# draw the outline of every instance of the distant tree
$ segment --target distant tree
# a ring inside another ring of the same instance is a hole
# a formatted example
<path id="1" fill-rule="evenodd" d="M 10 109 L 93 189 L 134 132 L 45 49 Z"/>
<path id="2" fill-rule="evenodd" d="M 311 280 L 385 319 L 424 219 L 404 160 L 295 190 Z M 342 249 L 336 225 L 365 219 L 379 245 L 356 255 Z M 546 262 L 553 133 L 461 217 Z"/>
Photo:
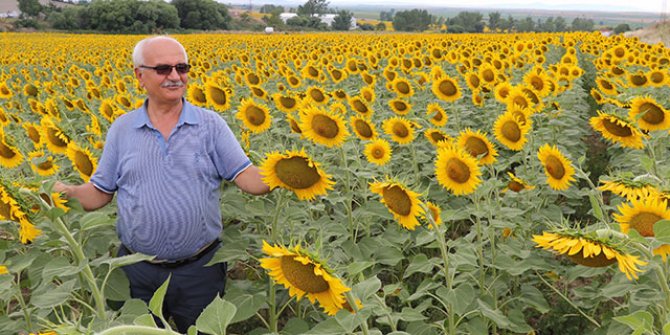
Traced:
<path id="1" fill-rule="evenodd" d="M 385 31 L 386 29 L 386 24 L 384 22 L 380 22 L 375 26 L 375 30 L 380 31 Z"/>
<path id="2" fill-rule="evenodd" d="M 500 12 L 496 11 L 488 14 L 488 19 L 489 25 L 488 25 L 491 31 L 495 31 L 500 28 L 502 18 Z"/>
<path id="3" fill-rule="evenodd" d="M 181 21 L 181 27 L 187 29 L 209 30 L 220 29 L 227 29 L 229 23 L 231 19 L 225 6 L 213 0 L 172 0 L 172 5 L 177 9 L 179 17 Z"/>
<path id="4" fill-rule="evenodd" d="M 554 23 L 556 31 L 557 32 L 567 31 L 567 24 L 564 18 L 560 16 L 559 16 L 555 19 Z"/>
<path id="5" fill-rule="evenodd" d="M 22 17 L 35 17 L 39 15 L 43 11 L 43 7 L 38 0 L 18 0 L 18 6 Z"/>
<path id="6" fill-rule="evenodd" d="M 554 21 L 554 17 L 548 17 L 544 22 L 540 20 L 538 20 L 537 29 L 537 31 L 548 32 L 555 32 L 556 30 L 555 24 Z"/>
<path id="7" fill-rule="evenodd" d="M 389 21 L 389 22 L 393 21 L 393 18 L 395 13 L 395 9 L 391 9 L 390 11 L 381 11 L 380 14 L 380 21 Z"/>
<path id="8" fill-rule="evenodd" d="M 580 18 L 576 18 L 572 21 L 571 28 L 574 31 L 592 31 L 594 27 L 594 22 L 592 19 Z"/>
<path id="9" fill-rule="evenodd" d="M 365 31 L 371 31 L 375 30 L 375 26 L 371 25 L 373 24 L 366 23 L 362 23 L 364 24 L 358 24 L 357 26 L 360 30 Z"/>
<path id="10" fill-rule="evenodd" d="M 338 14 L 334 19 L 333 24 L 332 22 L 332 27 L 334 30 L 343 31 L 349 30 L 351 26 L 351 22 L 353 17 L 353 13 L 349 11 L 345 10 L 341 10 L 336 14 Z"/>
<path id="11" fill-rule="evenodd" d="M 83 29 L 82 25 L 80 13 L 83 7 L 79 6 L 73 6 L 64 8 L 60 11 L 53 11 L 47 16 L 47 20 L 51 25 L 54 29 L 67 30 L 72 30 Z"/>
<path id="12" fill-rule="evenodd" d="M 483 16 L 481 13 L 477 12 L 463 11 L 465 12 L 459 12 L 454 18 L 450 18 L 447 22 L 448 26 L 456 25 L 462 27 L 465 32 L 474 33 L 483 31 L 484 25 L 482 22 Z"/>
<path id="13" fill-rule="evenodd" d="M 393 19 L 393 26 L 396 31 L 422 31 L 426 30 L 433 21 L 432 16 L 425 10 L 413 9 L 408 11 L 400 11 L 396 13 Z"/>
<path id="14" fill-rule="evenodd" d="M 501 19 L 500 24 L 500 29 L 504 31 L 510 31 L 515 28 L 516 21 L 511 15 L 507 15 L 509 16 L 505 19 Z"/>
<path id="15" fill-rule="evenodd" d="M 517 21 L 516 25 L 515 26 L 517 32 L 530 32 L 535 31 L 535 26 L 536 26 L 535 22 L 532 17 L 528 16 L 525 19 Z"/>
<path id="16" fill-rule="evenodd" d="M 329 3 L 327 0 L 309 0 L 303 5 L 298 7 L 297 14 L 305 16 L 312 16 L 315 14 L 322 14 L 327 12 Z"/>
<path id="17" fill-rule="evenodd" d="M 140 1 L 136 0 L 95 0 L 76 11 L 63 10 L 64 18 L 78 23 L 76 28 L 63 22 L 57 22 L 60 18 L 56 16 L 53 23 L 61 27 L 69 27 L 73 29 L 86 29 L 97 30 L 106 32 L 135 33 L 145 34 L 159 32 L 165 29 L 179 28 L 179 18 L 175 7 L 161 0 Z"/>
<path id="18" fill-rule="evenodd" d="M 631 29 L 629 25 L 625 23 L 617 25 L 614 29 L 614 33 L 616 34 L 620 34 L 624 32 L 630 31 Z"/>
<path id="19" fill-rule="evenodd" d="M 268 16 L 264 16 L 262 19 L 266 26 L 274 27 L 276 28 L 284 26 L 284 22 L 280 17 L 281 12 L 275 11 Z"/>
<path id="20" fill-rule="evenodd" d="M 283 6 L 278 6 L 270 4 L 265 4 L 259 9 L 260 13 L 262 13 L 271 14 L 276 12 L 283 13 L 285 10 Z"/>

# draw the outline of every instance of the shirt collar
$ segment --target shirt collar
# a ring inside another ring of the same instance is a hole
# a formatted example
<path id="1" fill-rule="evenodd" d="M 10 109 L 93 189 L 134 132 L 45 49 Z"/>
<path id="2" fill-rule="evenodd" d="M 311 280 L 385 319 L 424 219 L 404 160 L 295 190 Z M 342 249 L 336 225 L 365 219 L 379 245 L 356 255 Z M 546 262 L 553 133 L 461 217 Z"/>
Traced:
<path id="1" fill-rule="evenodd" d="M 199 123 L 199 118 L 195 110 L 196 107 L 191 104 L 182 97 L 182 110 L 178 121 L 175 127 L 178 127 L 184 124 L 188 124 L 195 125 Z M 139 108 L 135 118 L 134 125 L 135 128 L 140 128 L 146 126 L 153 128 L 149 118 L 147 109 L 148 103 L 148 97 L 140 108 Z"/>

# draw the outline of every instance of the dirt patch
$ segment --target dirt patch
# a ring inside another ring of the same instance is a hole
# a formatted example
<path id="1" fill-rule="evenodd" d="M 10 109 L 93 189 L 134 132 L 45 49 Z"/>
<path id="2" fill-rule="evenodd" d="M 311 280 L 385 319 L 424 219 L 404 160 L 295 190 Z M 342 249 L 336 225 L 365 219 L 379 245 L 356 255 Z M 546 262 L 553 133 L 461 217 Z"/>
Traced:
<path id="1" fill-rule="evenodd" d="M 625 37 L 637 37 L 643 42 L 650 44 L 663 43 L 666 47 L 670 47 L 670 22 L 662 22 L 650 26 L 644 29 L 624 33 Z"/>

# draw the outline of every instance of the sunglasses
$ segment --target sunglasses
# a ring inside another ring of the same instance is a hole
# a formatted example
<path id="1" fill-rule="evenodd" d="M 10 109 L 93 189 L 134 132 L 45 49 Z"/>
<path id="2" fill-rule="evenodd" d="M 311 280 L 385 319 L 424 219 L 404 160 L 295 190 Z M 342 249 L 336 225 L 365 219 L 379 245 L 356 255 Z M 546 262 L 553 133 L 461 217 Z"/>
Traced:
<path id="1" fill-rule="evenodd" d="M 179 74 L 185 74 L 189 72 L 191 65 L 183 63 L 180 63 L 175 65 L 160 65 L 152 67 L 150 66 L 140 65 L 139 68 L 151 69 L 155 71 L 159 75 L 169 75 L 172 71 L 173 67 Z"/>

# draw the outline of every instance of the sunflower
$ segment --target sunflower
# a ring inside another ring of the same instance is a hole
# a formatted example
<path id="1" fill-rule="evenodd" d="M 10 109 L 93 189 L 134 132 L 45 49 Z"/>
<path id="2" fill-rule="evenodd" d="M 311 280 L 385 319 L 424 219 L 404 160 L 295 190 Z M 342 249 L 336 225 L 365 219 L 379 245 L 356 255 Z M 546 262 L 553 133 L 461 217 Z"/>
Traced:
<path id="1" fill-rule="evenodd" d="M 445 75 L 441 77 L 434 80 L 432 84 L 432 90 L 436 97 L 446 102 L 453 102 L 457 100 L 461 97 L 461 89 L 456 80 Z"/>
<path id="2" fill-rule="evenodd" d="M 645 198 L 631 200 L 631 205 L 625 203 L 618 206 L 617 209 L 622 214 L 614 214 L 614 218 L 618 222 L 623 233 L 627 233 L 632 228 L 638 231 L 642 236 L 649 237 L 654 237 L 653 225 L 660 220 L 670 220 L 670 211 L 666 202 L 654 197 L 647 197 Z"/>
<path id="3" fill-rule="evenodd" d="M 347 72 L 333 67 L 332 67 L 328 69 L 329 76 L 330 75 L 334 83 L 338 83 L 344 80 L 347 76 Z"/>
<path id="4" fill-rule="evenodd" d="M 400 97 L 406 98 L 410 97 L 414 94 L 414 90 L 411 84 L 406 78 L 396 77 L 390 84 L 393 92 L 394 92 Z"/>
<path id="5" fill-rule="evenodd" d="M 351 119 L 350 124 L 353 131 L 356 136 L 363 140 L 369 140 L 377 138 L 377 132 L 374 124 L 365 118 L 358 116 L 352 116 Z"/>
<path id="6" fill-rule="evenodd" d="M 615 85 L 605 78 L 601 77 L 597 78 L 596 79 L 596 84 L 599 90 L 605 94 L 611 96 L 617 96 L 619 93 Z"/>
<path id="7" fill-rule="evenodd" d="M 289 122 L 289 126 L 292 132 L 299 134 L 302 134 L 302 130 L 300 128 L 299 123 L 292 115 L 288 114 L 286 116 L 287 122 Z"/>
<path id="8" fill-rule="evenodd" d="M 508 96 L 513 88 L 511 84 L 509 82 L 505 81 L 500 83 L 495 86 L 494 91 L 494 95 L 496 100 L 502 103 L 505 103 Z"/>
<path id="9" fill-rule="evenodd" d="M 495 122 L 493 128 L 495 138 L 502 144 L 510 150 L 519 151 L 523 148 L 527 140 L 526 136 L 531 128 L 529 123 L 523 121 L 512 113 L 506 112 L 499 116 Z"/>
<path id="10" fill-rule="evenodd" d="M 627 121 L 613 114 L 604 113 L 598 110 L 598 116 L 592 117 L 589 122 L 592 127 L 601 133 L 604 138 L 617 143 L 624 147 L 636 149 L 642 149 L 644 146 L 643 139 L 644 135 L 635 127 Z"/>
<path id="11" fill-rule="evenodd" d="M 522 87 L 516 87 L 511 89 L 509 93 L 505 102 L 508 106 L 512 106 L 516 105 L 524 109 L 528 108 L 532 108 L 531 98 L 524 92 Z"/>
<path id="12" fill-rule="evenodd" d="M 346 128 L 341 114 L 319 109 L 315 107 L 309 106 L 300 114 L 300 128 L 304 136 L 315 143 L 331 147 L 335 146 L 338 147 L 342 145 L 349 134 Z"/>
<path id="13" fill-rule="evenodd" d="M 649 131 L 660 130 L 664 130 L 670 128 L 670 112 L 649 95 L 645 97 L 637 97 L 632 99 L 628 117 L 632 120 L 637 120 L 639 127 L 643 130 Z"/>
<path id="14" fill-rule="evenodd" d="M 599 238 L 578 232 L 566 231 L 559 232 L 545 232 L 541 235 L 533 235 L 533 241 L 540 247 L 546 250 L 553 250 L 561 254 L 567 255 L 570 260 L 578 264 L 589 267 L 603 267 L 618 262 L 619 270 L 626 275 L 629 280 L 638 279 L 638 273 L 642 271 L 637 266 L 645 266 L 647 262 L 640 260 L 639 257 L 626 253 L 611 240 Z"/>
<path id="15" fill-rule="evenodd" d="M 370 183 L 370 191 L 381 196 L 381 201 L 398 222 L 400 225 L 409 230 L 414 230 L 419 224 L 417 217 L 422 216 L 424 211 L 418 198 L 419 194 L 414 192 L 401 183 L 390 179 L 383 182 L 376 182 Z"/>
<path id="16" fill-rule="evenodd" d="M 538 158 L 543 166 L 547 177 L 547 181 L 550 187 L 555 190 L 565 190 L 570 186 L 570 182 L 575 180 L 574 177 L 575 171 L 570 160 L 563 155 L 556 146 L 550 146 L 549 144 L 545 144 L 538 150 Z"/>
<path id="17" fill-rule="evenodd" d="M 371 163 L 381 166 L 386 165 L 390 160 L 392 156 L 392 150 L 389 142 L 383 139 L 377 139 L 372 141 L 365 145 L 364 152 L 367 160 Z"/>
<path id="18" fill-rule="evenodd" d="M 31 163 L 30 165 L 32 170 L 36 173 L 41 176 L 50 176 L 54 174 L 58 171 L 59 167 L 54 161 L 53 156 L 46 156 L 43 150 L 30 152 L 28 156 Z"/>
<path id="19" fill-rule="evenodd" d="M 78 171 L 80 176 L 84 182 L 88 182 L 90 178 L 95 171 L 97 167 L 97 158 L 94 157 L 88 149 L 82 148 L 73 141 L 70 141 L 67 146 L 67 156 L 72 163 L 73 168 Z"/>
<path id="20" fill-rule="evenodd" d="M 668 80 L 667 74 L 666 72 L 659 69 L 652 69 L 648 74 L 649 84 L 654 87 L 661 87 L 665 85 L 667 80 Z"/>
<path id="21" fill-rule="evenodd" d="M 498 154 L 494 146 L 488 139 L 485 134 L 478 130 L 476 132 L 471 130 L 470 128 L 467 128 L 461 132 L 456 140 L 458 147 L 462 148 L 473 157 L 478 159 L 479 163 L 485 165 L 492 164 L 496 161 L 496 157 Z"/>
<path id="22" fill-rule="evenodd" d="M 292 95 L 286 93 L 284 94 L 278 92 L 272 95 L 272 99 L 274 102 L 276 107 L 280 110 L 284 112 L 289 113 L 297 110 L 299 106 L 299 102 L 298 98 Z"/>
<path id="23" fill-rule="evenodd" d="M 436 128 L 428 128 L 430 129 L 425 129 L 427 130 L 423 132 L 423 136 L 434 146 L 439 146 L 445 143 L 453 141 L 451 137 L 441 130 Z"/>
<path id="24" fill-rule="evenodd" d="M 13 168 L 18 166 L 24 161 L 24 157 L 20 150 L 17 148 L 8 144 L 4 136 L 0 136 L 0 166 L 7 168 Z"/>
<path id="25" fill-rule="evenodd" d="M 29 222 L 25 216 L 19 219 L 19 224 L 20 228 L 19 233 L 20 240 L 22 244 L 27 244 L 32 242 L 36 238 L 42 234 L 42 231 Z"/>
<path id="26" fill-rule="evenodd" d="M 413 123 L 406 119 L 401 117 L 393 117 L 383 121 L 382 126 L 384 132 L 390 136 L 392 140 L 399 144 L 404 145 L 411 143 L 414 140 L 415 136 L 413 125 Z"/>
<path id="27" fill-rule="evenodd" d="M 336 99 L 342 101 L 346 100 L 348 97 L 347 93 L 343 90 L 341 89 L 337 89 L 333 91 L 332 90 L 331 95 Z M 363 91 L 363 89 L 360 90 Z"/>
<path id="28" fill-rule="evenodd" d="M 0 187 L 0 220 L 18 220 L 26 215 L 25 214 L 16 200 L 1 184 Z"/>
<path id="29" fill-rule="evenodd" d="M 510 190 L 514 192 L 520 192 L 523 190 L 531 190 L 535 188 L 535 187 L 529 184 L 523 180 L 514 175 L 512 172 L 507 172 L 507 173 L 510 178 L 510 182 L 509 180 L 507 187 L 502 191 L 505 192 L 508 190 Z"/>
<path id="30" fill-rule="evenodd" d="M 635 180 L 623 177 L 610 177 L 599 181 L 602 185 L 597 188 L 602 191 L 609 191 L 620 196 L 625 198 L 630 201 L 648 197 L 659 192 L 654 185 L 648 182 L 641 180 Z"/>
<path id="31" fill-rule="evenodd" d="M 523 79 L 525 83 L 531 87 L 540 97 L 545 97 L 551 92 L 550 87 L 547 83 L 549 78 L 544 72 L 540 72 L 531 70 L 525 74 Z"/>
<path id="32" fill-rule="evenodd" d="M 429 214 L 431 218 L 437 227 L 443 223 L 441 216 L 442 211 L 439 206 L 431 202 L 427 201 L 426 200 L 425 204 L 428 209 L 429 213 Z M 429 229 L 433 229 L 433 225 L 429 223 L 428 228 Z"/>
<path id="33" fill-rule="evenodd" d="M 330 111 L 336 114 L 344 115 L 347 114 L 347 109 L 345 105 L 343 103 L 339 102 L 335 102 L 329 106 Z"/>
<path id="34" fill-rule="evenodd" d="M 477 159 L 473 157 L 463 149 L 453 145 L 445 145 L 438 148 L 435 166 L 435 173 L 439 184 L 456 195 L 465 195 L 474 192 L 481 182 L 479 177 L 481 173 Z"/>
<path id="35" fill-rule="evenodd" d="M 66 213 L 71 209 L 67 206 L 68 200 L 63 198 L 62 197 L 61 193 L 55 192 L 51 194 L 51 199 L 54 207 L 64 210 L 62 211 Z"/>
<path id="36" fill-rule="evenodd" d="M 230 102 L 233 95 L 232 89 L 228 87 L 223 87 L 210 80 L 205 85 L 205 93 L 206 99 L 213 108 L 220 112 L 223 112 L 229 109 L 231 104 Z"/>
<path id="37" fill-rule="evenodd" d="M 255 102 L 251 99 L 243 99 L 236 115 L 236 118 L 242 121 L 244 125 L 244 127 L 255 133 L 262 133 L 271 127 L 272 119 L 267 106 Z"/>
<path id="38" fill-rule="evenodd" d="M 260 265 L 269 272 L 271 278 L 289 290 L 289 295 L 299 300 L 305 295 L 313 305 L 317 300 L 327 314 L 334 315 L 343 308 L 346 300 L 343 294 L 351 289 L 345 285 L 327 269 L 323 262 L 319 261 L 313 256 L 303 251 L 299 246 L 289 249 L 285 247 L 276 245 L 272 246 L 263 240 L 263 252 L 270 257 L 260 258 Z"/>
<path id="39" fill-rule="evenodd" d="M 322 105 L 327 103 L 329 99 L 328 95 L 319 87 L 315 86 L 311 86 L 307 89 L 306 94 L 306 96 L 309 101 L 313 102 L 318 105 Z"/>
<path id="40" fill-rule="evenodd" d="M 353 111 L 359 114 L 364 117 L 371 117 L 371 116 L 373 112 L 364 99 L 359 96 L 355 96 L 348 99 L 348 103 Z"/>
<path id="41" fill-rule="evenodd" d="M 300 200 L 313 200 L 316 196 L 326 194 L 328 190 L 332 189 L 335 182 L 329 179 L 332 177 L 321 170 L 318 163 L 314 162 L 302 149 L 300 152 L 294 151 L 288 151 L 284 154 L 276 152 L 268 154 L 260 167 L 260 171 L 263 177 L 263 181 L 272 189 L 279 187 L 290 190 L 295 193 Z"/>
<path id="42" fill-rule="evenodd" d="M 0 275 L 10 274 L 9 273 L 9 271 L 7 267 L 3 265 L 0 265 Z"/>
<path id="43" fill-rule="evenodd" d="M 445 125 L 448 121 L 448 116 L 444 110 L 439 104 L 435 103 L 431 103 L 427 105 L 426 115 L 432 115 L 429 120 L 433 125 L 437 127 L 441 127 Z"/>
<path id="44" fill-rule="evenodd" d="M 388 103 L 393 112 L 397 114 L 398 115 L 404 115 L 408 114 L 411 110 L 412 107 L 410 103 L 399 98 L 394 98 L 396 99 L 390 99 Z"/>
<path id="45" fill-rule="evenodd" d="M 110 99 L 102 99 L 101 103 L 100 104 L 99 111 L 101 116 L 111 123 L 112 122 L 113 122 L 118 115 L 118 109 L 115 103 Z"/>

